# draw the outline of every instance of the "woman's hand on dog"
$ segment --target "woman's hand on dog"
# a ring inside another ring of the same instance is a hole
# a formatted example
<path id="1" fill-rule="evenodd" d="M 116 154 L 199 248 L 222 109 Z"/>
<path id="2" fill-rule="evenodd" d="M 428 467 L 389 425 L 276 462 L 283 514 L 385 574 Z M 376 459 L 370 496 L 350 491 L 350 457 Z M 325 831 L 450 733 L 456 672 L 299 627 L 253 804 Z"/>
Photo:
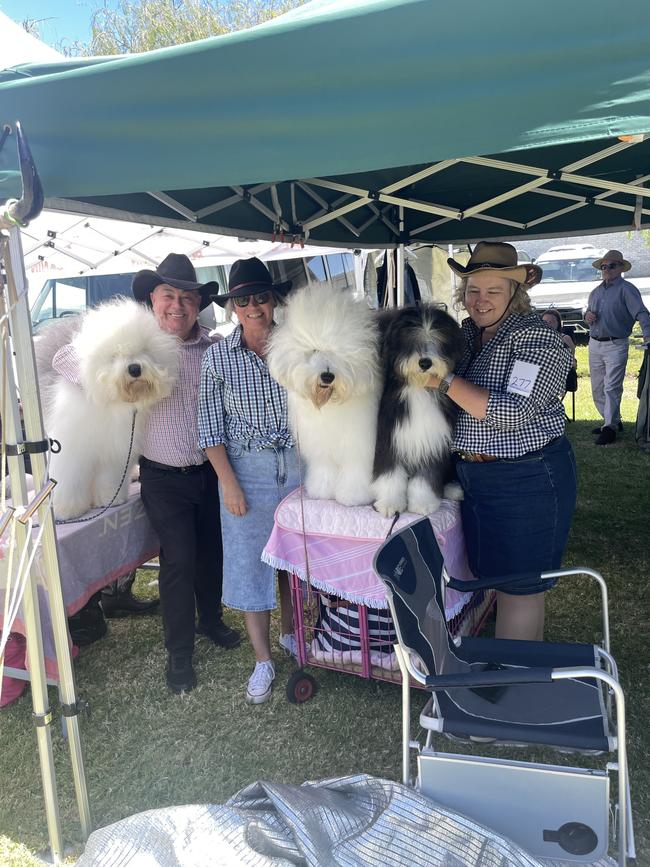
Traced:
<path id="1" fill-rule="evenodd" d="M 236 481 L 226 486 L 222 486 L 222 497 L 224 505 L 229 512 L 235 516 L 244 516 L 248 509 L 243 492 L 239 484 Z"/>
<path id="2" fill-rule="evenodd" d="M 430 373 L 425 387 L 431 389 L 438 389 L 440 385 L 441 381 L 440 377 L 434 373 Z"/>

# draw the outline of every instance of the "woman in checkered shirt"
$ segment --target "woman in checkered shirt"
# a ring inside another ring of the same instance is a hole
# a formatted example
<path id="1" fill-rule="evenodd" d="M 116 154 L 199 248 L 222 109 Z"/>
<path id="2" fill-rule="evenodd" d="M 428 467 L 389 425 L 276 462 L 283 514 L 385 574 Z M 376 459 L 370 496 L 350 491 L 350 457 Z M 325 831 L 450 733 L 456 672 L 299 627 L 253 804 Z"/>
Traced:
<path id="1" fill-rule="evenodd" d="M 526 288 L 540 281 L 542 270 L 533 264 L 518 265 L 516 251 L 509 243 L 478 243 L 465 267 L 449 258 L 449 266 L 461 278 L 455 300 L 470 316 L 461 323 L 467 346 L 455 373 L 442 380 L 432 374 L 430 386 L 443 389 L 459 408 L 452 446 L 456 456 L 457 478 L 463 489 L 462 516 L 470 567 L 477 577 L 494 579 L 497 590 L 496 638 L 542 640 L 544 624 L 544 592 L 557 582 L 540 574 L 560 568 L 576 503 L 576 466 L 572 447 L 564 435 L 565 415 L 562 399 L 573 358 L 561 338 L 533 313 Z"/>

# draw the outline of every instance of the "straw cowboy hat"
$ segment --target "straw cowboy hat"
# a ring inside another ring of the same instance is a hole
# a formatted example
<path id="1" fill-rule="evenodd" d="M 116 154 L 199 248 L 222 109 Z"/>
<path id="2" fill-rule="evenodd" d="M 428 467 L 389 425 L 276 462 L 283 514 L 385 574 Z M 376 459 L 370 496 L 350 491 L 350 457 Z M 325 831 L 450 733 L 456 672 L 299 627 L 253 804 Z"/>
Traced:
<path id="1" fill-rule="evenodd" d="M 629 271 L 632 267 L 630 262 L 624 258 L 621 252 L 617 250 L 608 250 L 603 256 L 592 263 L 593 267 L 597 269 L 601 269 L 602 263 L 608 260 L 614 262 L 621 262 L 624 273 L 625 272 Z"/>
<path id="2" fill-rule="evenodd" d="M 517 264 L 517 251 L 511 244 L 500 242 L 479 242 L 475 247 L 466 266 L 462 265 L 452 258 L 446 260 L 449 266 L 455 274 L 461 277 L 466 277 L 479 271 L 486 270 L 493 270 L 500 277 L 511 279 L 528 287 L 533 286 L 540 282 L 543 273 L 540 267 L 531 263 Z"/>
<path id="3" fill-rule="evenodd" d="M 292 281 L 290 280 L 275 284 L 268 269 L 262 261 L 257 258 L 253 258 L 237 260 L 232 266 L 229 276 L 228 285 L 228 292 L 215 298 L 216 303 L 224 307 L 230 299 L 255 294 L 266 291 L 272 291 L 280 296 L 286 295 L 292 286 Z"/>
<path id="4" fill-rule="evenodd" d="M 186 255 L 170 253 L 160 264 L 155 272 L 146 268 L 136 273 L 132 282 L 132 288 L 133 294 L 137 301 L 151 305 L 150 294 L 158 285 L 165 284 L 180 290 L 198 290 L 201 296 L 200 306 L 201 310 L 208 306 L 219 291 L 219 284 L 214 281 L 203 283 L 198 282 L 196 272 L 190 260 Z"/>

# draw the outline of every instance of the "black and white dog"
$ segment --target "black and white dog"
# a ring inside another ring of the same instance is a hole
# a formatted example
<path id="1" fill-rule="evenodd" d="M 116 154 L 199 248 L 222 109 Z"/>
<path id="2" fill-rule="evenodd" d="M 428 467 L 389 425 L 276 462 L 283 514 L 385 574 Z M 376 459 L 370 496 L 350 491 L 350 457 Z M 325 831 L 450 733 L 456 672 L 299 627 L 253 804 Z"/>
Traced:
<path id="1" fill-rule="evenodd" d="M 453 478 L 450 445 L 455 409 L 451 400 L 436 390 L 424 388 L 431 372 L 442 378 L 453 370 L 464 350 L 461 329 L 452 317 L 432 304 L 386 311 L 379 315 L 380 343 L 384 377 L 384 386 L 379 412 L 373 479 L 376 510 L 386 517 L 405 511 L 421 514 L 429 514 L 437 510 L 446 484 Z"/>

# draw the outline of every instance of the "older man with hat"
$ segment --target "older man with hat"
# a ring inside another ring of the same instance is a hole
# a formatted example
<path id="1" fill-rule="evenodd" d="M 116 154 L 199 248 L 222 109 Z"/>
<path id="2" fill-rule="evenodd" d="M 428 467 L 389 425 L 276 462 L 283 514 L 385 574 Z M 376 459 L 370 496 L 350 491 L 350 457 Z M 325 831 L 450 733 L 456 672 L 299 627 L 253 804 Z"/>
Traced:
<path id="1" fill-rule="evenodd" d="M 159 589 L 167 654 L 166 681 L 168 688 L 176 695 L 190 690 L 197 684 L 192 663 L 195 632 L 201 633 L 217 645 L 232 649 L 240 644 L 240 634 L 223 623 L 221 603 L 223 563 L 217 477 L 198 443 L 197 406 L 202 357 L 213 341 L 198 321 L 199 312 L 207 306 L 219 289 L 217 282 L 200 283 L 190 259 L 185 255 L 171 253 L 163 260 L 155 271 L 146 269 L 133 276 L 132 291 L 136 300 L 151 307 L 161 329 L 177 337 L 179 342 L 179 376 L 172 393 L 154 406 L 147 421 L 140 460 L 141 497 L 148 516 L 159 538 L 160 546 Z M 78 359 L 72 344 L 57 352 L 58 364 L 54 364 L 60 374 L 73 381 L 78 377 Z M 120 608 L 119 598 L 112 608 Z"/>
<path id="2" fill-rule="evenodd" d="M 591 264 L 601 271 L 603 280 L 590 294 L 584 320 L 590 327 L 589 356 L 592 394 L 595 406 L 603 418 L 603 424 L 594 429 L 597 445 L 607 445 L 615 442 L 617 433 L 623 430 L 620 413 L 620 407 L 629 346 L 629 339 L 635 320 L 641 324 L 645 343 L 650 343 L 650 315 L 636 286 L 623 278 L 623 273 L 631 269 L 631 263 L 617 250 L 610 250 Z"/>
<path id="3" fill-rule="evenodd" d="M 239 633 L 227 626 L 222 620 L 221 597 L 223 563 L 217 477 L 198 443 L 197 410 L 198 392 L 202 357 L 213 341 L 198 321 L 199 312 L 209 304 L 218 291 L 217 282 L 200 283 L 188 256 L 172 253 L 164 259 L 156 270 L 142 270 L 134 276 L 132 288 L 135 299 L 151 306 L 161 329 L 178 337 L 180 350 L 179 379 L 171 395 L 158 403 L 153 409 L 147 425 L 140 463 L 141 495 L 146 512 L 160 540 L 160 565 L 159 588 L 167 653 L 166 682 L 172 693 L 188 692 L 196 683 L 192 662 L 195 630 L 217 645 L 232 649 L 240 643 Z"/>

